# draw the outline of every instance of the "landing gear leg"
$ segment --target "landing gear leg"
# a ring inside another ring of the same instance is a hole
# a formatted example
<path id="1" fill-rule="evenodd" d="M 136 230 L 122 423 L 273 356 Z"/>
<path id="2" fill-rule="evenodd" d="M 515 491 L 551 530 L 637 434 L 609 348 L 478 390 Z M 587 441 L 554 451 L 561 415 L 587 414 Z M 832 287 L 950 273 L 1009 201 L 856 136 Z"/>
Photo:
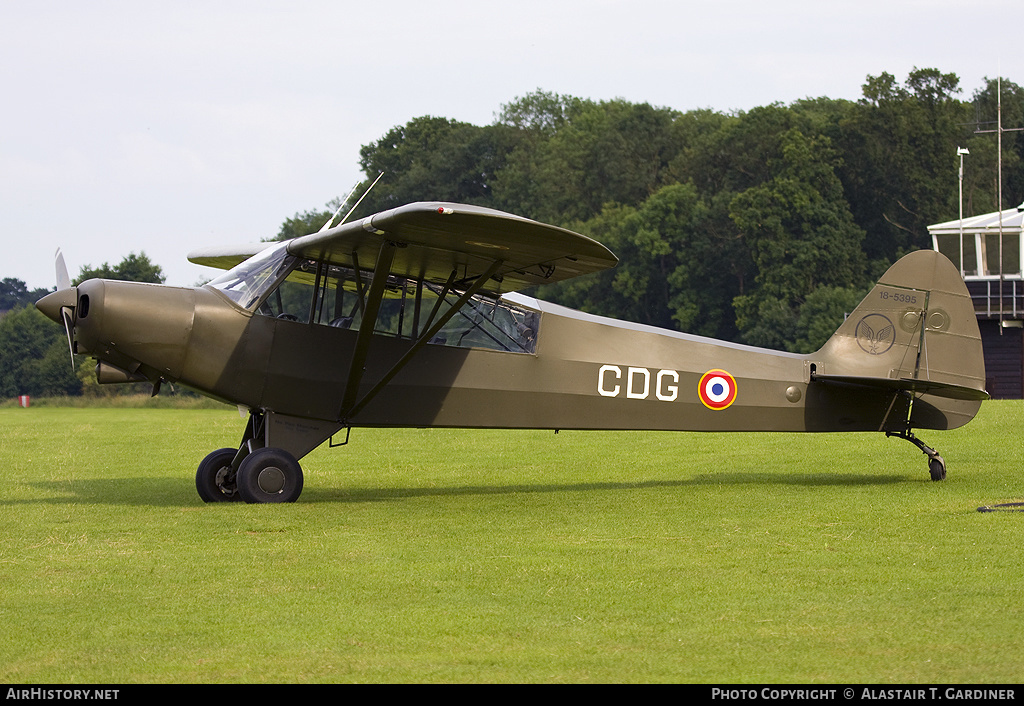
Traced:
<path id="1" fill-rule="evenodd" d="M 238 448 L 223 448 L 212 452 L 199 464 L 196 475 L 196 488 L 201 499 L 207 503 L 214 502 L 239 501 L 243 499 L 238 491 L 237 474 L 243 461 L 253 449 L 264 446 L 264 415 L 260 412 L 252 412 L 241 442 Z"/>
<path id="2" fill-rule="evenodd" d="M 928 446 L 915 436 L 911 430 L 906 430 L 897 432 L 885 431 L 887 437 L 897 437 L 909 441 L 919 448 L 928 458 L 928 464 L 930 476 L 933 481 L 943 481 L 946 477 L 946 466 L 944 460 L 935 449 Z"/>

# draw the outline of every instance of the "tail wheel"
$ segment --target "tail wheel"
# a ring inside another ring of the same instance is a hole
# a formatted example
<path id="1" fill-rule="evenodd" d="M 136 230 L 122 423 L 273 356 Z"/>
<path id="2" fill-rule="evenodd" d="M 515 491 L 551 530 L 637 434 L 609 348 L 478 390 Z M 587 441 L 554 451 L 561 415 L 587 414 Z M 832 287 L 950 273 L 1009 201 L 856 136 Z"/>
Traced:
<path id="1" fill-rule="evenodd" d="M 204 502 L 215 502 L 236 501 L 240 499 L 232 469 L 232 462 L 238 450 L 232 448 L 221 448 L 207 455 L 199 465 L 196 475 L 196 487 L 199 495 Z"/>
<path id="2" fill-rule="evenodd" d="M 300 465 L 293 455 L 279 448 L 261 448 L 252 452 L 243 460 L 236 477 L 239 496 L 247 503 L 278 503 L 295 502 L 301 493 L 303 485 L 303 475 Z"/>

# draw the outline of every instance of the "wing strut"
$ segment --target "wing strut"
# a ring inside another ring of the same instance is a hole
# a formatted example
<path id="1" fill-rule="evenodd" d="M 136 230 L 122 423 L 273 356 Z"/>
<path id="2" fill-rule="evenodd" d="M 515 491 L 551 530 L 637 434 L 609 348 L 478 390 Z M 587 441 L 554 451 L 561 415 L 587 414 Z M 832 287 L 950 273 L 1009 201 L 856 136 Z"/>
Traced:
<path id="1" fill-rule="evenodd" d="M 383 295 L 397 247 L 396 243 L 384 240 L 376 262 L 359 329 L 347 380 L 341 411 L 343 413 L 355 403 L 358 388 L 365 370 L 365 364 Z"/>
<path id="2" fill-rule="evenodd" d="M 350 373 L 340 414 L 341 420 L 347 420 L 359 412 L 388 384 L 419 350 L 439 332 L 444 326 L 486 283 L 503 265 L 503 260 L 495 260 L 484 273 L 477 277 L 473 283 L 446 312 L 418 337 L 412 346 L 381 378 L 359 401 L 352 405 L 350 401 L 355 399 L 362 376 L 362 368 L 366 358 L 366 350 L 363 350 L 359 363 L 358 376 L 354 379 L 356 359 L 353 359 L 353 369 Z M 372 316 L 365 317 L 361 323 L 356 346 L 356 356 L 360 356 L 360 343 L 363 338 L 363 329 L 370 318 L 369 331 L 364 349 L 368 349 L 369 338 L 372 333 L 383 288 L 374 301 L 374 289 L 377 283 L 377 271 L 371 284 L 368 307 L 373 307 Z M 447 291 L 447 286 L 439 300 L 439 305 Z M 430 316 L 432 320 L 437 308 L 436 304 Z M 386 281 L 388 273 L 385 269 L 382 279 Z"/>

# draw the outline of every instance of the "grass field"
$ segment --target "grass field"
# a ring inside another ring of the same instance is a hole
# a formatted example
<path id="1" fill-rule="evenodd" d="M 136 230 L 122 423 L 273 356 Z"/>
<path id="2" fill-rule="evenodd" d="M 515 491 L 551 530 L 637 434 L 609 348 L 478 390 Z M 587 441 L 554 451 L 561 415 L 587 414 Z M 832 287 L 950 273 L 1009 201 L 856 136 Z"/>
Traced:
<path id="1" fill-rule="evenodd" d="M 346 448 L 320 448 L 303 460 L 307 488 L 295 505 L 202 504 L 193 488 L 194 468 L 207 451 L 236 444 L 244 424 L 234 410 L 0 408 L 0 586 L 0 683 L 303 682 L 448 682 L 987 683 L 1024 681 L 1024 512 L 977 513 L 978 506 L 1022 500 L 1023 402 L 985 402 L 977 420 L 961 430 L 920 434 L 947 458 L 949 479 L 931 483 L 924 456 L 908 443 L 875 434 L 826 435 L 357 430 Z"/>

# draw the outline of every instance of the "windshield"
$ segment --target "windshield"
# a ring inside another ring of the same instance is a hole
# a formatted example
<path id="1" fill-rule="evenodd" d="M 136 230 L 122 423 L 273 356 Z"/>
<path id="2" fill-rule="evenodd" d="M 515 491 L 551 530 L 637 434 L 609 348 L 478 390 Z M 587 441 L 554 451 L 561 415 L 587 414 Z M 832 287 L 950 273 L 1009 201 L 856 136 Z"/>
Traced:
<path id="1" fill-rule="evenodd" d="M 209 283 L 208 285 L 217 289 L 244 308 L 252 309 L 269 288 L 291 269 L 296 259 L 287 253 L 287 241 L 264 251 L 246 260 Z"/>

